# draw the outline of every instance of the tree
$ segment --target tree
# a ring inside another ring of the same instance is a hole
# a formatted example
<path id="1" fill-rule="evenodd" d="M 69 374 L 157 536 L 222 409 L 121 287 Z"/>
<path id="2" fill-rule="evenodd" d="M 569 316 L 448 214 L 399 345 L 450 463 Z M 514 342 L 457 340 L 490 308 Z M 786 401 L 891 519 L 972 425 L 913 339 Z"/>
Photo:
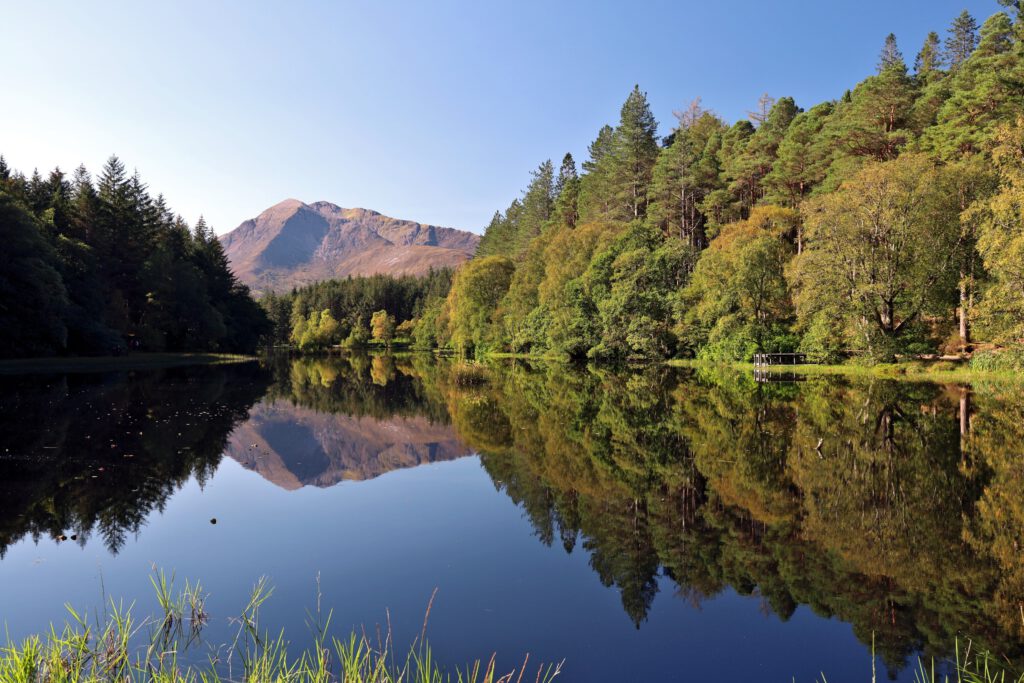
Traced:
<path id="1" fill-rule="evenodd" d="M 702 355 L 716 359 L 747 360 L 758 350 L 790 350 L 775 347 L 792 315 L 792 306 L 784 273 L 786 265 L 794 252 L 793 240 L 799 220 L 799 214 L 791 209 L 760 205 L 753 210 L 749 219 L 726 225 L 705 251 L 694 269 L 692 277 L 682 294 L 679 335 L 690 350 L 702 349 Z"/>
<path id="2" fill-rule="evenodd" d="M 837 191 L 813 200 L 805 213 L 807 242 L 803 253 L 796 260 L 789 279 L 796 292 L 796 306 L 802 330 L 826 319 L 840 322 L 849 348 L 865 348 L 877 357 L 891 357 L 926 312 L 949 310 L 955 297 L 956 261 L 962 245 L 957 197 L 950 190 L 950 174 L 922 155 L 905 155 L 891 162 L 868 164 Z"/>
<path id="3" fill-rule="evenodd" d="M 69 180 L 58 167 L 45 176 L 35 171 L 29 180 L 14 172 L 3 183 L 3 189 L 27 210 L 45 244 L 38 258 L 56 268 L 60 281 L 52 287 L 53 306 L 40 308 L 59 317 L 47 323 L 65 329 L 59 350 L 47 344 L 24 353 L 118 353 L 127 347 L 160 350 L 205 350 L 252 351 L 270 327 L 265 314 L 230 271 L 220 243 L 203 221 L 194 235 L 182 219 L 175 219 L 162 196 L 152 197 L 138 173 L 129 176 L 118 157 L 110 157 L 95 187 L 87 170 L 80 166 Z M 9 305 L 0 299 L 0 307 Z"/>
<path id="4" fill-rule="evenodd" d="M 645 94 L 636 85 L 621 108 L 619 125 L 615 131 L 612 147 L 610 175 L 611 191 L 617 205 L 615 216 L 626 220 L 642 218 L 646 210 L 647 191 L 658 152 L 657 135 L 657 124 L 651 111 Z"/>
<path id="5" fill-rule="evenodd" d="M 466 263 L 456 272 L 447 301 L 451 330 L 451 341 L 463 354 L 475 350 L 484 350 L 497 342 L 497 331 L 494 325 L 496 308 L 508 290 L 515 267 L 510 259 L 500 256 L 489 256 L 482 258 L 474 258 Z"/>
<path id="6" fill-rule="evenodd" d="M 799 208 L 804 199 L 824 180 L 831 158 L 830 150 L 819 142 L 821 134 L 835 108 L 832 103 L 825 103 L 796 115 L 779 144 L 771 172 L 765 177 L 766 197 L 768 201 L 794 208 Z M 798 251 L 802 248 L 798 238 Z"/>
<path id="7" fill-rule="evenodd" d="M 552 215 L 556 196 L 554 190 L 554 172 L 551 160 L 545 160 L 532 174 L 531 180 L 523 195 L 522 202 L 522 209 L 518 216 L 516 228 L 516 234 L 511 255 L 521 254 L 531 240 L 541 233 Z"/>
<path id="8" fill-rule="evenodd" d="M 979 26 L 976 21 L 968 11 L 964 10 L 953 22 L 947 32 L 947 37 L 945 41 L 945 52 L 944 56 L 951 69 L 956 69 L 971 56 L 978 43 L 977 31 Z"/>
<path id="9" fill-rule="evenodd" d="M 580 220 L 588 222 L 605 215 L 611 211 L 612 203 L 609 168 L 612 158 L 615 132 L 611 126 L 605 125 L 600 129 L 596 138 L 588 147 L 589 157 L 582 165 L 584 173 L 580 183 L 579 208 Z"/>
<path id="10" fill-rule="evenodd" d="M 1020 46 L 1014 43 L 1012 22 L 1005 13 L 997 13 L 985 22 L 981 32 L 981 40 L 970 56 L 960 63 L 950 79 L 950 95 L 938 111 L 935 124 L 925 133 L 924 148 L 945 159 L 952 160 L 983 152 L 991 148 L 996 128 L 1007 121 L 1011 121 L 1024 106 L 1024 55 Z"/>
<path id="11" fill-rule="evenodd" d="M 390 349 L 394 337 L 396 325 L 394 316 L 390 315 L 386 310 L 378 310 L 371 315 L 370 325 L 373 339 L 382 343 Z"/>
<path id="12" fill-rule="evenodd" d="M 921 83 L 926 83 L 936 76 L 940 70 L 942 58 L 939 35 L 933 31 L 928 34 L 922 47 L 916 57 L 914 66 L 915 78 Z"/>
<path id="13" fill-rule="evenodd" d="M 366 325 L 362 319 L 358 319 L 352 327 L 348 336 L 344 341 L 343 345 L 348 348 L 360 348 L 366 345 L 370 338 L 370 332 Z"/>
<path id="14" fill-rule="evenodd" d="M 978 313 L 979 323 L 993 340 L 1006 343 L 1024 344 L 1024 117 L 1019 116 L 1014 124 L 1004 126 L 998 131 L 994 159 L 999 172 L 1000 183 L 998 192 L 989 198 L 980 199 L 967 213 L 966 220 L 978 222 L 979 241 L 978 247 L 991 281 L 982 298 Z"/>
<path id="15" fill-rule="evenodd" d="M 716 144 L 725 125 L 718 117 L 708 112 L 696 116 L 692 104 L 690 110 L 680 116 L 680 127 L 672 134 L 670 143 L 660 153 L 653 172 L 649 198 L 648 220 L 666 235 L 676 235 L 698 251 L 707 245 L 706 227 L 708 220 L 701 207 L 708 195 L 722 186 Z"/>
<path id="16" fill-rule="evenodd" d="M 747 216 L 755 204 L 764 197 L 765 189 L 763 182 L 772 169 L 778 148 L 789 126 L 799 111 L 793 99 L 789 97 L 783 97 L 773 103 L 760 122 L 755 132 L 742 142 L 736 153 L 723 164 L 726 176 L 730 181 L 729 189 L 733 194 L 742 216 Z"/>
<path id="17" fill-rule="evenodd" d="M 567 153 L 563 158 L 553 189 L 553 194 L 555 198 L 554 215 L 555 220 L 562 225 L 571 228 L 575 228 L 579 215 L 579 206 L 580 180 L 578 176 L 575 162 L 571 154 Z"/>
<path id="18" fill-rule="evenodd" d="M 895 68 L 902 69 L 906 68 L 903 56 L 898 47 L 896 36 L 891 32 L 885 39 L 884 44 L 879 59 L 878 72 L 882 73 L 887 70 Z"/>
<path id="19" fill-rule="evenodd" d="M 597 309 L 599 329 L 599 342 L 587 351 L 588 356 L 595 358 L 658 358 L 667 356 L 674 350 L 675 340 L 671 333 L 672 311 L 680 290 L 686 284 L 694 259 L 691 247 L 675 236 L 666 238 L 656 229 L 643 223 L 635 222 L 605 250 L 595 253 L 584 276 L 584 283 Z"/>
<path id="20" fill-rule="evenodd" d="M 0 242 L 4 245 L 0 252 L 0 329 L 4 329 L 4 342 L 0 347 L 0 356 L 15 357 L 41 354 L 55 354 L 64 352 L 68 333 L 63 318 L 68 305 L 67 294 L 57 268 L 57 256 L 46 241 L 33 217 L 4 192 L 0 190 Z"/>

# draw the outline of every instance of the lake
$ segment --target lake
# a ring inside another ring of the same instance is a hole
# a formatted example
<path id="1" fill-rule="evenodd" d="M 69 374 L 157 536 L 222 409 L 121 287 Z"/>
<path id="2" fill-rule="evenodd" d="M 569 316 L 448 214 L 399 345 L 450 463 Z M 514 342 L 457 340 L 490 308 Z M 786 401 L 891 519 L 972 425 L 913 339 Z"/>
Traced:
<path id="1" fill-rule="evenodd" d="M 1024 387 L 1010 385 L 955 386 L 850 378 L 760 382 L 748 372 L 647 367 L 618 369 L 512 362 L 489 364 L 483 377 L 467 375 L 451 362 L 413 355 L 287 359 L 152 371 L 0 376 L 0 621 L 15 640 L 64 620 L 66 603 L 92 611 L 117 596 L 145 615 L 157 610 L 150 576 L 161 568 L 179 584 L 198 579 L 210 594 L 204 643 L 224 643 L 255 581 L 265 575 L 275 590 L 259 616 L 300 648 L 310 641 L 310 610 L 333 610 L 332 632 L 391 627 L 399 644 L 418 636 L 433 593 L 427 635 L 439 659 L 453 666 L 497 653 L 500 668 L 513 668 L 529 653 L 531 662 L 565 660 L 566 681 L 701 680 L 816 681 L 823 671 L 830 682 L 870 680 L 872 641 L 882 676 L 911 681 L 917 656 L 948 657 L 960 637 L 1024 664 Z"/>

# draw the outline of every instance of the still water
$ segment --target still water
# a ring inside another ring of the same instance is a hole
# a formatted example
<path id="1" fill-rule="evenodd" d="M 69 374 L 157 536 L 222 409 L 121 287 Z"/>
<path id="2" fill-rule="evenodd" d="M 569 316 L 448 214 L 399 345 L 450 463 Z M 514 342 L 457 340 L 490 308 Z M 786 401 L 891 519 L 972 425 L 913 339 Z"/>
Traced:
<path id="1" fill-rule="evenodd" d="M 964 637 L 1020 663 L 1024 660 L 1024 389 L 1012 386 L 956 386 L 850 379 L 763 383 L 746 374 L 648 368 L 619 370 L 514 363 L 489 365 L 483 382 L 467 381 L 451 363 L 415 356 L 306 359 L 143 372 L 0 377 L 0 622 L 15 641 L 64 619 L 66 604 L 96 610 L 112 597 L 133 601 L 139 614 L 157 610 L 150 579 L 155 569 L 200 582 L 209 593 L 206 641 L 225 642 L 254 582 L 266 575 L 275 589 L 260 618 L 300 648 L 309 642 L 309 614 L 319 594 L 338 634 L 390 625 L 399 644 L 418 636 L 429 599 L 437 590 L 426 633 L 440 659 L 453 666 L 497 652 L 500 668 L 512 668 L 529 652 L 532 661 L 565 661 L 564 681 L 702 680 L 815 681 L 823 671 L 830 682 L 870 680 L 872 638 L 881 671 L 895 680 L 912 680 L 917 655 L 947 657 Z"/>

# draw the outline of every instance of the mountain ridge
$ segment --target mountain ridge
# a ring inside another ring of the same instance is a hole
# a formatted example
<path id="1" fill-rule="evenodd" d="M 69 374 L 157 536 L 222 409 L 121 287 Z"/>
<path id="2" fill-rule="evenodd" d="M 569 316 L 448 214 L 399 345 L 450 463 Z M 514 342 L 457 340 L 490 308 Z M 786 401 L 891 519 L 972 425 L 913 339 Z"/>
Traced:
<path id="1" fill-rule="evenodd" d="M 280 291 L 326 279 L 382 273 L 394 275 L 421 275 L 432 269 L 457 266 L 474 254 L 481 236 L 466 231 L 390 217 L 374 210 L 362 208 L 344 208 L 327 201 L 305 202 L 290 197 L 275 204 L 219 238 L 235 275 L 256 292 L 272 290 Z"/>

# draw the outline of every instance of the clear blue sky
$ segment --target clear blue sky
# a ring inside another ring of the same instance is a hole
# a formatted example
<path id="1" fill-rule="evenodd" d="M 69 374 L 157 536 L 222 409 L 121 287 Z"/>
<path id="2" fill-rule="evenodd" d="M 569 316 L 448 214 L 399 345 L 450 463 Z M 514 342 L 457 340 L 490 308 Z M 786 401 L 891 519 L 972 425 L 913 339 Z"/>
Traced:
<path id="1" fill-rule="evenodd" d="M 812 0 L 497 2 L 482 1 L 238 2 L 40 2 L 0 0 L 0 152 L 17 169 L 87 166 L 95 173 L 111 153 L 116 153 L 192 223 L 202 213 L 220 233 L 287 196 L 376 209 L 393 216 L 480 231 L 494 211 L 514 199 L 539 161 L 571 151 L 580 162 L 601 124 L 616 122 L 619 106 L 635 82 L 647 92 L 663 133 L 671 129 L 673 112 L 695 97 L 730 121 L 745 116 L 762 92 L 793 96 L 802 108 L 835 97 L 873 71 L 885 34 L 895 31 L 909 63 L 929 30 L 941 31 L 965 7 L 981 22 L 1000 8 L 994 0 Z"/>

